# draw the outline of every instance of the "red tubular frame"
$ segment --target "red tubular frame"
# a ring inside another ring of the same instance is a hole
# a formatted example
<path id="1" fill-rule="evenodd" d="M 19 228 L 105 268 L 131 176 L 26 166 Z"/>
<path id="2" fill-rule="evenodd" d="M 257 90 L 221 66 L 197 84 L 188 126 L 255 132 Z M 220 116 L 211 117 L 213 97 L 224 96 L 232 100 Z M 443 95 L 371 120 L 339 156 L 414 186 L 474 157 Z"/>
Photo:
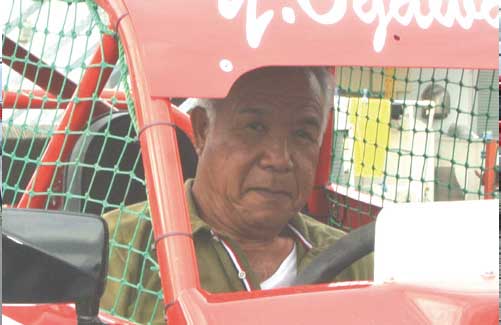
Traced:
<path id="1" fill-rule="evenodd" d="M 327 124 L 328 126 L 325 132 L 320 152 L 319 161 L 317 168 L 313 191 L 310 196 L 308 202 L 308 213 L 325 223 L 328 221 L 329 209 L 329 204 L 325 194 L 325 186 L 329 183 L 329 179 L 331 170 L 332 146 L 332 139 L 333 131 L 331 126 L 334 118 L 332 111 L 329 115 Z"/>
<path id="2" fill-rule="evenodd" d="M 19 44 L 17 44 L 5 35 L 2 49 L 5 56 L 4 63 L 8 65 L 15 71 L 41 88 L 44 89 L 44 93 L 50 98 L 55 98 L 55 96 L 60 96 L 64 99 L 70 99 L 77 89 L 77 84 L 68 78 L 62 73 L 56 70 L 49 68 L 49 65 L 39 58 L 28 51 Z M 97 100 L 95 104 L 94 111 L 105 112 L 112 108 L 108 104 Z M 23 60 L 16 60 L 12 62 L 10 57 L 15 57 Z M 30 105 L 29 97 L 26 105 Z M 64 103 L 62 107 L 66 107 L 68 103 Z M 34 90 L 36 93 L 38 90 Z"/>
<path id="3" fill-rule="evenodd" d="M 3 63 L 8 65 L 15 71 L 22 75 L 26 78 L 55 96 L 59 94 L 64 98 L 70 98 L 78 86 L 70 80 L 63 74 L 56 70 L 52 70 L 49 65 L 23 47 L 6 36 L 4 36 L 4 40 L 2 48 L 4 59 Z M 22 60 L 11 61 L 11 57 L 21 58 Z"/>
<path id="4" fill-rule="evenodd" d="M 58 102 L 56 97 L 55 97 L 45 90 L 35 89 L 37 90 L 21 91 L 23 92 L 5 91 L 2 92 L 3 104 L 4 109 L 14 107 L 17 109 L 32 108 L 42 108 L 47 109 L 66 108 L 69 106 L 69 102 Z M 127 110 L 126 95 L 124 91 L 116 91 L 112 89 L 103 89 L 100 95 L 100 99 L 103 100 L 117 109 L 122 110 Z M 116 102 L 112 104 L 112 98 L 116 98 Z"/>
<path id="5" fill-rule="evenodd" d="M 486 144 L 486 150 L 485 169 L 483 177 L 484 189 L 484 199 L 494 199 L 494 193 L 496 189 L 496 169 L 495 171 L 496 164 L 496 160 L 498 148 L 498 144 L 496 140 L 492 140 Z"/>
<path id="6" fill-rule="evenodd" d="M 154 235 L 156 239 L 156 247 L 158 262 L 160 266 L 160 279 L 167 308 L 179 298 L 182 293 L 189 289 L 200 288 L 199 276 L 193 241 L 191 237 L 175 235 L 181 233 L 191 235 L 191 228 L 183 184 L 182 172 L 175 130 L 173 125 L 177 121 L 169 100 L 151 98 L 147 84 L 146 77 L 140 57 L 137 39 L 126 8 L 120 1 L 108 2 L 104 0 L 98 0 L 97 3 L 109 13 L 111 22 L 116 26 L 124 47 L 131 68 L 130 73 L 133 92 L 136 96 L 135 100 L 137 121 L 140 132 L 140 138 L 141 149 L 145 170 L 145 175 Z"/>
<path id="7" fill-rule="evenodd" d="M 66 160 L 79 136 L 65 134 L 66 130 L 71 131 L 79 131 L 84 128 L 89 118 L 92 111 L 92 101 L 72 101 L 65 111 L 63 118 L 56 130 L 57 133 L 51 138 L 42 158 L 41 163 L 32 177 L 20 201 L 17 206 L 19 208 L 43 208 L 46 201 L 46 195 L 40 195 L 30 196 L 30 192 L 45 192 L 50 186 L 56 170 L 56 162 Z M 102 44 L 96 51 L 90 65 L 86 70 L 73 98 L 86 98 L 90 97 L 95 93 L 100 94 L 112 71 L 112 68 L 100 68 L 99 65 L 103 62 L 113 65 L 118 61 L 118 44 L 112 35 L 104 35 L 102 39 Z"/>
<path id="8" fill-rule="evenodd" d="M 330 182 L 332 152 L 333 130 L 332 126 L 334 121 L 334 115 L 332 110 L 328 116 L 327 127 L 324 134 L 320 151 L 319 162 L 317 168 L 314 184 L 314 188 L 308 200 L 308 212 L 319 220 L 325 223 L 328 223 L 330 205 L 326 195 L 326 187 Z M 332 75 L 333 80 L 335 80 L 336 72 L 335 67 L 330 67 L 330 72 Z"/>

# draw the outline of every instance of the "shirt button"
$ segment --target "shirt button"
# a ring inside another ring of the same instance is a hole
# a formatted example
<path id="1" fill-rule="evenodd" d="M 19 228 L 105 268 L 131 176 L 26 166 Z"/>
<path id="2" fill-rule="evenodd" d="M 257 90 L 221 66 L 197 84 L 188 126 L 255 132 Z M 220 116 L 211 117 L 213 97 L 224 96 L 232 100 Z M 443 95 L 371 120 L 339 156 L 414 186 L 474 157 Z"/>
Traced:
<path id="1" fill-rule="evenodd" d="M 219 242 L 220 240 L 220 238 L 215 234 L 213 230 L 210 230 L 211 236 L 212 234 L 212 239 Z"/>
<path id="2" fill-rule="evenodd" d="M 238 275 L 239 278 L 241 279 L 245 279 L 246 277 L 246 272 L 242 271 L 240 271 Z"/>

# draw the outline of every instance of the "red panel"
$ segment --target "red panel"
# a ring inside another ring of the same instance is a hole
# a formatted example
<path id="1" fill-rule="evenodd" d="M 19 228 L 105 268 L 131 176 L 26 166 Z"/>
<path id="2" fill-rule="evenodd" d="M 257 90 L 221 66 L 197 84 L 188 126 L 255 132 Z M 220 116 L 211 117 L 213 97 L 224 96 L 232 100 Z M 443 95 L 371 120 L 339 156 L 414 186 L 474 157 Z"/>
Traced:
<path id="1" fill-rule="evenodd" d="M 151 0 L 146 3 L 142 0 L 123 0 L 125 4 L 137 38 L 141 43 L 137 50 L 146 74 L 146 81 L 153 97 L 224 97 L 232 84 L 242 73 L 261 66 L 276 65 L 378 66 L 395 67 L 444 67 L 498 69 L 498 63 L 494 54 L 498 52 L 498 38 L 497 2 L 488 0 L 456 1 L 415 1 L 279 0 L 275 1 L 239 0 L 200 1 L 194 0 Z M 121 11 L 127 10 L 116 2 L 106 5 L 120 7 Z M 432 3 L 435 9 L 430 9 L 428 3 Z M 424 19 L 414 17 L 424 15 Z"/>
<path id="2" fill-rule="evenodd" d="M 325 285 L 267 291 L 259 291 L 252 293 L 230 294 L 231 300 L 221 295 L 205 295 L 193 290 L 185 292 L 179 299 L 179 305 L 186 318 L 192 320 L 193 324 L 314 324 L 411 324 L 415 325 L 444 324 L 479 324 L 492 325 L 497 324 L 498 296 L 496 292 L 475 294 L 393 284 L 385 284 L 377 286 L 366 285 L 330 288 Z M 172 316 L 181 311 L 172 308 L 167 315 Z"/>
<path id="3" fill-rule="evenodd" d="M 498 292 L 484 293 L 470 293 L 394 284 L 372 285 L 365 283 L 337 283 L 332 286 L 326 284 L 273 290 L 213 295 L 199 292 L 195 289 L 184 291 L 175 305 L 168 309 L 169 324 L 186 324 L 188 319 L 194 324 L 242 324 L 333 324 L 410 324 L 416 325 L 441 324 L 469 325 L 474 324 L 491 325 L 498 324 Z M 70 305 L 3 305 L 3 315 L 23 324 L 43 325 L 76 324 L 74 307 Z M 110 324 L 133 324 L 101 312 L 100 318 Z"/>
<path id="4" fill-rule="evenodd" d="M 2 307 L 2 314 L 7 317 L 19 323 L 28 325 L 66 325 L 77 324 L 75 308 L 73 304 L 30 304 L 12 305 L 4 304 Z M 133 325 L 134 323 L 114 317 L 106 313 L 100 313 L 99 318 L 107 324 L 114 324 Z M 10 324 L 9 322 L 5 322 L 6 324 Z"/>

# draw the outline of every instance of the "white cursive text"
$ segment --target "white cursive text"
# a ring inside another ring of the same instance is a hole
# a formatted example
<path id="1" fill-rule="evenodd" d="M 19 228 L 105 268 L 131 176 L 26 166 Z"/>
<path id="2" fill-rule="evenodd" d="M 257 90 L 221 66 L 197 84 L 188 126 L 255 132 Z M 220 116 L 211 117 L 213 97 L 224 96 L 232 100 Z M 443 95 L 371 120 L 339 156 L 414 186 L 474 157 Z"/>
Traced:
<path id="1" fill-rule="evenodd" d="M 350 1 L 344 0 L 332 0 L 332 5 L 326 13 L 317 13 L 310 0 L 296 0 L 299 7 L 311 20 L 323 25 L 332 25 L 341 22 L 348 11 L 348 4 L 352 3 L 352 10 L 361 22 L 368 24 L 378 23 L 373 38 L 373 47 L 376 52 L 382 52 L 386 43 L 388 26 L 394 21 L 406 27 L 414 20 L 419 28 L 427 29 L 435 22 L 445 27 L 450 28 L 456 24 L 466 30 L 470 29 L 475 21 L 484 21 L 494 28 L 498 28 L 498 0 L 483 0 L 479 7 L 476 0 L 357 0 Z M 246 11 L 246 36 L 247 42 L 251 48 L 258 48 L 264 34 L 274 17 L 274 11 L 270 9 L 260 14 L 257 13 L 257 0 L 247 0 Z M 235 19 L 242 8 L 245 0 L 218 0 L 218 8 L 220 15 L 229 20 Z M 282 14 L 283 20 L 289 24 L 295 24 L 294 12 L 291 7 L 285 7 L 287 15 Z M 426 1 L 428 5 L 427 11 L 423 12 L 423 5 Z"/>

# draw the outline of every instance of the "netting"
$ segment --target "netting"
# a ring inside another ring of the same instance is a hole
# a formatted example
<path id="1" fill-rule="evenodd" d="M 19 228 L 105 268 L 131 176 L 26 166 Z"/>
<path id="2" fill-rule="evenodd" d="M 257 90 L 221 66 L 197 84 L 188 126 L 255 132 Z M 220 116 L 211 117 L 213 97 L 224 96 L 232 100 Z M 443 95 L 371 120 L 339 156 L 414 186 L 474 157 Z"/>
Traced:
<path id="1" fill-rule="evenodd" d="M 497 196 L 497 171 L 491 161 L 497 157 L 498 122 L 498 106 L 497 71 L 490 70 L 438 69 L 408 69 L 345 67 L 337 70 L 338 87 L 334 105 L 333 148 L 331 176 L 330 180 L 335 193 L 328 193 L 332 204 L 331 223 L 350 229 L 375 218 L 383 205 L 404 202 L 419 202 L 481 199 L 491 196 Z"/>
<path id="2" fill-rule="evenodd" d="M 151 251 L 152 237 L 146 208 L 130 209 L 131 204 L 146 200 L 144 173 L 140 156 L 126 58 L 120 45 L 117 64 L 91 62 L 92 55 L 100 49 L 102 35 L 116 36 L 107 27 L 107 16 L 91 1 L 29 1 L 13 0 L 5 4 L 1 12 L 3 24 L 3 85 L 5 105 L 3 113 L 3 203 L 14 207 L 27 194 L 28 202 L 43 196 L 43 208 L 100 214 L 117 210 L 118 220 L 133 215 L 133 224 L 130 242 L 120 239 L 121 228 L 116 226 L 110 236 L 110 259 L 120 256 L 138 266 L 137 277 L 129 277 L 129 268 L 108 277 L 108 283 L 119 287 L 116 299 L 102 309 L 133 321 L 147 323 L 153 321 L 158 313 L 163 313 L 162 291 L 143 282 L 145 272 L 157 272 L 158 266 Z M 481 199 L 498 193 L 489 185 L 498 184 L 486 176 L 493 167 L 487 163 L 492 154 L 488 147 L 498 139 L 498 107 L 497 72 L 454 69 L 393 69 L 346 67 L 337 69 L 337 88 L 334 106 L 333 143 L 329 197 L 331 204 L 330 223 L 349 229 L 374 218 L 383 205 L 401 202 L 415 202 Z M 93 68 L 113 70 L 103 92 L 83 97 L 75 96 L 86 70 Z M 56 129 L 67 109 L 79 104 L 87 104 L 89 112 L 82 130 Z M 53 161 L 46 162 L 43 155 L 53 138 L 61 135 L 67 139 L 68 156 L 60 149 Z M 46 190 L 36 190 L 28 187 L 29 180 L 42 176 L 40 166 L 56 166 Z M 147 301 L 152 315 L 139 318 L 139 307 Z M 130 308 L 122 309 L 118 305 L 126 299 Z M 77 139 L 74 146 L 70 145 L 72 137 Z"/>
<path id="3" fill-rule="evenodd" d="M 11 106 L 4 106 L 2 129 L 4 140 L 2 148 L 3 174 L 3 203 L 13 207 L 19 203 L 23 195 L 29 195 L 29 202 L 40 196 L 47 197 L 41 208 L 83 212 L 99 215 L 117 209 L 120 215 L 136 216 L 133 240 L 140 231 L 141 226 L 149 223 L 149 215 L 142 210 L 128 210 L 127 205 L 146 200 L 144 174 L 133 116 L 134 105 L 132 100 L 126 60 L 121 45 L 117 64 L 91 62 L 94 53 L 99 50 L 103 35 L 116 36 L 107 27 L 107 16 L 91 1 L 25 1 L 15 0 L 2 6 L 3 35 L 2 78 L 5 103 Z M 163 313 L 163 296 L 160 288 L 152 288 L 142 283 L 141 277 L 133 278 L 126 276 L 130 270 L 124 267 L 123 274 L 109 274 L 108 285 L 120 285 L 115 301 L 109 302 L 102 308 L 110 313 L 140 323 L 147 323 L 153 320 L 157 312 Z M 138 261 L 140 274 L 158 269 L 157 263 L 150 253 L 151 235 L 149 231 L 144 244 L 135 247 L 118 239 L 121 230 L 118 226 L 110 236 L 110 260 L 118 254 L 128 260 Z M 113 70 L 102 94 L 93 91 L 91 96 L 80 97 L 76 95 L 86 70 L 93 67 Z M 67 108 L 79 104 L 87 104 L 86 109 L 90 111 L 81 131 L 73 131 L 68 128 L 57 130 Z M 58 135 L 65 135 L 65 145 L 69 150 L 66 159 L 62 150 L 58 151 L 54 162 L 44 162 L 43 155 L 51 140 Z M 56 166 L 47 190 L 39 191 L 27 188 L 30 179 L 42 177 L 39 166 Z M 150 317 L 138 319 L 137 308 L 143 301 L 148 301 L 152 312 Z M 120 309 L 119 303 L 126 298 L 131 307 L 126 310 Z M 69 146 L 71 137 L 78 137 L 74 147 Z"/>

